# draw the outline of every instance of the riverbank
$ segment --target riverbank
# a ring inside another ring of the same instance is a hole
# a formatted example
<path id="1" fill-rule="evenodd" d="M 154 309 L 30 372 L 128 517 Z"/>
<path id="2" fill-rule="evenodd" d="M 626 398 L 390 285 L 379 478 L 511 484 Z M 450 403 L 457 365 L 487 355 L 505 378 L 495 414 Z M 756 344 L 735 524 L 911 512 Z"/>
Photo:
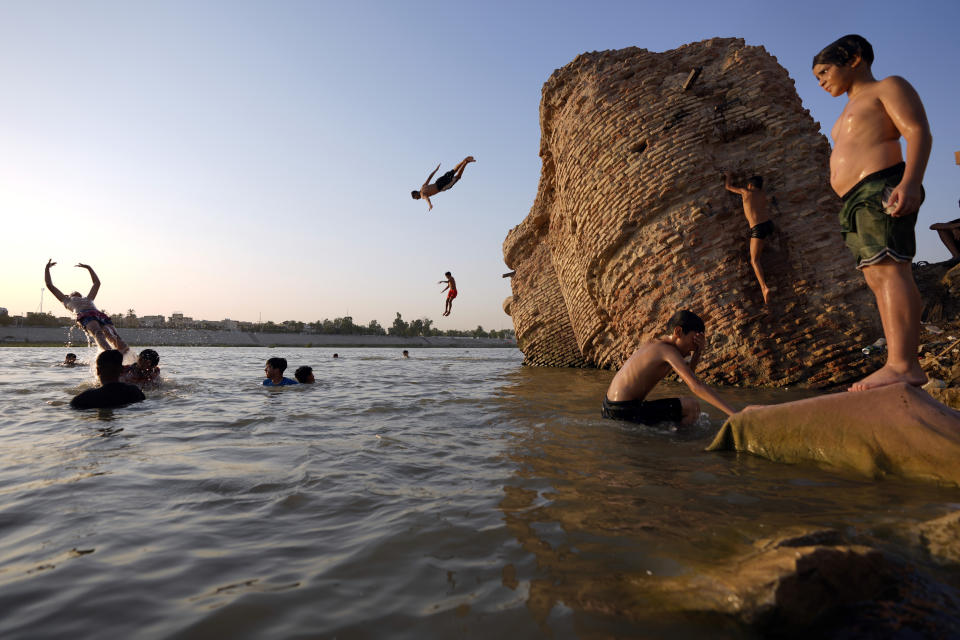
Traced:
<path id="1" fill-rule="evenodd" d="M 437 336 L 427 337 L 412 337 L 357 335 L 270 333 L 160 328 L 126 328 L 119 331 L 122 338 L 132 346 L 200 346 L 243 347 L 257 346 L 270 347 L 337 347 L 474 348 L 516 348 L 516 341 L 503 339 Z M 0 332 L 0 346 L 81 346 L 87 343 L 86 335 L 77 327 L 1 327 Z"/>

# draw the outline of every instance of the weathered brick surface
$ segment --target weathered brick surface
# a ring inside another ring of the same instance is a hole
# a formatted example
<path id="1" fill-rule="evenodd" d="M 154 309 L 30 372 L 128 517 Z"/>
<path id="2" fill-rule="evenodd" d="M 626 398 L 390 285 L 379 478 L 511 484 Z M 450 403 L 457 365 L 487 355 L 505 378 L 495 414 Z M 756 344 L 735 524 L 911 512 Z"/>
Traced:
<path id="1" fill-rule="evenodd" d="M 509 232 L 504 244 L 505 263 L 516 272 L 512 281 L 513 296 L 505 303 L 527 363 L 536 365 L 618 367 L 640 343 L 662 333 L 665 322 L 676 309 L 688 308 L 702 314 L 708 325 L 708 348 L 699 372 L 712 383 L 759 385 L 828 385 L 862 374 L 866 363 L 858 349 L 881 334 L 875 304 L 843 243 L 835 216 L 841 203 L 828 186 L 829 145 L 802 104 L 786 71 L 761 47 L 746 46 L 741 39 L 711 39 L 659 54 L 636 48 L 583 54 L 551 76 L 544 86 L 540 110 L 542 171 L 537 195 L 527 219 Z M 722 170 L 732 170 L 737 185 L 753 174 L 763 175 L 778 232 L 768 240 L 762 262 L 774 297 L 766 309 L 749 262 L 747 225 L 739 197 L 723 189 Z M 698 79 L 684 92 L 682 86 L 694 67 L 703 67 Z"/>

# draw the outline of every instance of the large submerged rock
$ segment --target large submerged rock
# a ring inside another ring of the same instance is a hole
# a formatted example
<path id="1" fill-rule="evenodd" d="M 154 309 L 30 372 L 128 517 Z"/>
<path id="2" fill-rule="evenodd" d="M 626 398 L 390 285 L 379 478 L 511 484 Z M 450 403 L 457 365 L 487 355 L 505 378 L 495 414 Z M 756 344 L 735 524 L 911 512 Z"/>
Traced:
<path id="1" fill-rule="evenodd" d="M 861 375 L 867 366 L 859 349 L 881 335 L 873 301 L 841 239 L 835 215 L 841 204 L 828 185 L 829 144 L 799 99 L 788 73 L 763 49 L 733 38 L 708 40 L 659 54 L 637 48 L 583 54 L 553 74 L 543 87 L 540 111 L 542 171 L 537 195 L 528 217 L 508 234 L 504 244 L 504 260 L 513 271 L 512 296 L 505 301 L 528 365 L 618 367 L 641 342 L 659 334 L 670 315 L 679 308 L 695 309 L 708 323 L 709 346 L 700 370 L 709 383 L 825 386 Z M 730 170 L 740 184 L 753 173 L 764 176 L 778 233 L 768 239 L 763 264 L 774 293 L 772 303 L 765 309 L 749 260 L 746 224 L 739 197 L 724 190 L 721 171 Z"/>
<path id="2" fill-rule="evenodd" d="M 741 412 L 729 417 L 707 450 L 733 450 L 747 452 L 780 462 L 795 463 L 811 461 L 876 477 L 890 475 L 960 487 L 960 413 L 936 401 L 923 391 L 903 383 L 854 393 L 838 393 Z"/>

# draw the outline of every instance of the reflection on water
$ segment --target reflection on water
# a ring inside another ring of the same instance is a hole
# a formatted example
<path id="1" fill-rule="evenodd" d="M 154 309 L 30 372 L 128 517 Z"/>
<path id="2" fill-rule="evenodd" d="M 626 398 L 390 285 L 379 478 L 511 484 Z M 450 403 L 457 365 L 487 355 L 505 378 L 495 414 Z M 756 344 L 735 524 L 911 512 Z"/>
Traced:
<path id="1" fill-rule="evenodd" d="M 864 543 L 900 551 L 899 540 L 890 541 L 890 529 L 943 515 L 958 498 L 957 491 L 894 481 L 879 482 L 827 472 L 812 467 L 777 465 L 748 455 L 704 453 L 716 427 L 697 433 L 675 433 L 600 419 L 597 399 L 605 390 L 610 375 L 593 371 L 565 372 L 524 368 L 509 375 L 499 402 L 510 418 L 512 441 L 505 455 L 517 466 L 515 475 L 504 487 L 500 507 L 509 530 L 536 561 L 505 570 L 505 581 L 528 589 L 528 606 L 544 629 L 550 627 L 551 614 L 560 609 L 576 612 L 578 633 L 587 635 L 611 633 L 679 633 L 685 637 L 717 637 L 719 627 L 735 635 L 745 632 L 716 617 L 679 617 L 663 610 L 660 593 L 664 578 L 694 575 L 753 549 L 754 542 L 797 525 L 836 528 Z M 766 391 L 724 392 L 735 407 L 760 402 L 781 402 L 808 395 Z M 537 409 L 547 388 L 555 420 Z M 658 388 L 658 396 L 683 392 L 683 388 Z"/>
<path id="2" fill-rule="evenodd" d="M 0 638 L 116 637 L 235 638 L 340 637 L 443 638 L 458 636 L 559 637 L 749 637 L 749 632 L 730 621 L 658 610 L 657 586 L 664 580 L 697 574 L 750 547 L 753 541 L 794 525 L 832 527 L 876 547 L 907 549 L 898 527 L 956 509 L 958 492 L 891 481 L 875 482 L 809 467 L 778 465 L 746 455 L 706 453 L 702 450 L 721 418 L 709 408 L 714 426 L 682 432 L 652 429 L 600 419 L 600 400 L 612 374 L 604 371 L 527 369 L 516 350 L 413 349 L 409 361 L 390 349 L 343 349 L 335 362 L 324 349 L 160 348 L 165 383 L 137 405 L 106 411 L 72 411 L 68 398 L 92 382 L 89 369 L 57 367 L 64 349 L 0 348 Z M 314 368 L 317 385 L 274 390 L 261 387 L 263 362 L 274 354 Z M 735 406 L 795 397 L 784 393 L 726 390 L 723 395 Z"/>

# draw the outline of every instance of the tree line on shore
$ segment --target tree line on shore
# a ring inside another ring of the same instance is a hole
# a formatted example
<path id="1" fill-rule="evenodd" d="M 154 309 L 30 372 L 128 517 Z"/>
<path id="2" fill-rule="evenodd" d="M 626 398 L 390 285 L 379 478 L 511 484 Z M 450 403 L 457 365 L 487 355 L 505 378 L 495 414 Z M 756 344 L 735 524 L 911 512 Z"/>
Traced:
<path id="1" fill-rule="evenodd" d="M 398 311 L 391 326 L 385 329 L 377 320 L 372 320 L 366 325 L 354 324 L 353 318 L 349 316 L 306 323 L 290 320 L 279 323 L 234 321 L 231 329 L 245 332 L 272 333 L 358 335 L 382 335 L 416 337 L 444 336 L 449 337 L 478 337 L 508 339 L 515 339 L 515 332 L 511 329 L 485 331 L 479 324 L 474 330 L 439 330 L 432 325 L 434 321 L 425 317 L 406 322 Z M 58 317 L 49 312 L 28 312 L 22 317 L 11 317 L 6 310 L 0 309 L 0 326 L 16 325 L 21 326 L 59 327 L 73 325 L 73 318 L 64 316 Z M 201 321 L 190 321 L 189 325 L 174 321 L 150 325 L 158 328 L 216 330 L 227 330 L 223 321 Z M 116 326 L 122 328 L 138 328 L 143 326 L 132 308 L 125 314 L 108 314 Z"/>

